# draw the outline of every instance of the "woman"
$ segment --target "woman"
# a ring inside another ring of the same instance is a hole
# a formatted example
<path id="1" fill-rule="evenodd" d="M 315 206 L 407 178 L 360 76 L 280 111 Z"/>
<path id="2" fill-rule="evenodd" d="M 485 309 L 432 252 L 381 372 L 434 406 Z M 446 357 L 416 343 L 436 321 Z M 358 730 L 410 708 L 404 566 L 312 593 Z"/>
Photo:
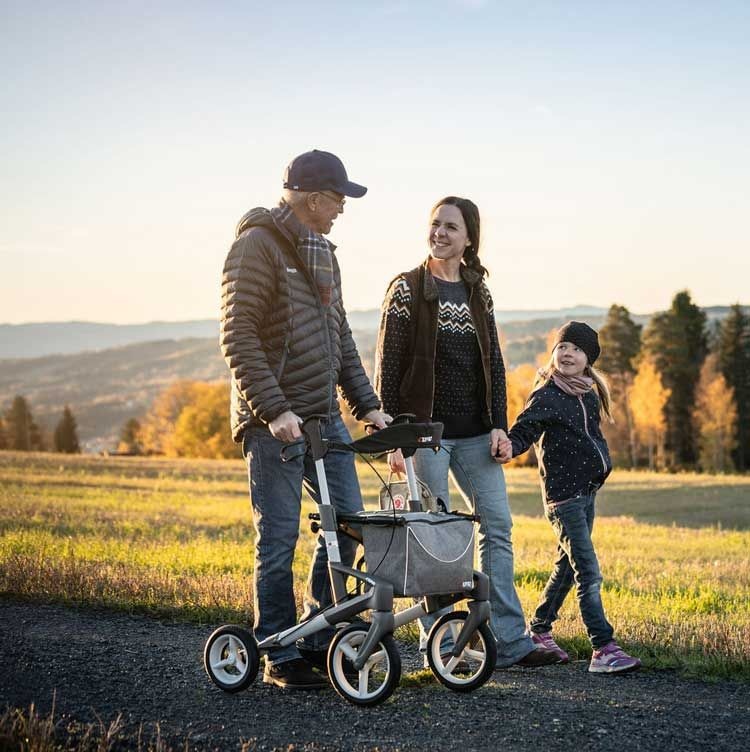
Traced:
<path id="1" fill-rule="evenodd" d="M 422 265 L 393 279 L 384 300 L 377 349 L 376 386 L 387 414 L 414 413 L 420 418 L 444 423 L 442 451 L 420 450 L 415 455 L 416 472 L 436 496 L 449 504 L 448 475 L 452 476 L 465 500 L 481 518 L 478 540 L 481 570 L 490 577 L 491 627 L 498 641 L 498 666 L 520 665 L 537 666 L 556 662 L 558 656 L 542 647 L 536 647 L 525 631 L 525 621 L 513 581 L 512 522 L 500 460 L 506 458 L 500 450 L 507 442 L 505 371 L 497 336 L 492 299 L 483 278 L 488 273 L 479 261 L 480 219 L 476 205 L 467 199 L 450 196 L 439 201 L 432 210 L 428 236 L 429 256 Z M 400 451 L 389 455 L 390 469 L 397 473 L 405 470 Z M 422 620 L 422 650 L 425 643 L 425 633 L 435 618 Z"/>

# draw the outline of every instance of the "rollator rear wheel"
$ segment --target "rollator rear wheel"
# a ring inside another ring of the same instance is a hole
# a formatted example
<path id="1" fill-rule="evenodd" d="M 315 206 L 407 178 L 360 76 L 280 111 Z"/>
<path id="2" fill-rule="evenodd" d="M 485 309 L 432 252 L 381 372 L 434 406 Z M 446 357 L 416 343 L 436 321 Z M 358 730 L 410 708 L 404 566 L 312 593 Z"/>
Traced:
<path id="1" fill-rule="evenodd" d="M 255 680 L 259 669 L 259 653 L 256 642 L 250 631 L 242 627 L 231 625 L 225 625 L 214 631 L 206 643 L 204 650 L 204 667 L 211 680 L 224 691 L 234 693 L 244 690 Z"/>
<path id="2" fill-rule="evenodd" d="M 427 654 L 429 665 L 433 673 L 440 682 L 452 690 L 458 692 L 470 692 L 484 684 L 493 673 L 497 659 L 497 643 L 487 621 L 483 622 L 473 634 L 460 655 L 455 657 L 440 647 L 447 641 L 454 645 L 468 615 L 466 611 L 448 612 L 438 619 L 430 630 L 427 642 Z"/>
<path id="3" fill-rule="evenodd" d="M 368 633 L 369 626 L 357 624 L 344 628 L 335 635 L 329 647 L 327 662 L 329 677 L 337 693 L 350 702 L 362 706 L 372 706 L 385 701 L 393 692 L 401 678 L 401 660 L 395 641 L 391 635 L 385 635 L 378 643 L 365 665 L 357 675 L 352 664 L 358 655 L 360 648 Z"/>

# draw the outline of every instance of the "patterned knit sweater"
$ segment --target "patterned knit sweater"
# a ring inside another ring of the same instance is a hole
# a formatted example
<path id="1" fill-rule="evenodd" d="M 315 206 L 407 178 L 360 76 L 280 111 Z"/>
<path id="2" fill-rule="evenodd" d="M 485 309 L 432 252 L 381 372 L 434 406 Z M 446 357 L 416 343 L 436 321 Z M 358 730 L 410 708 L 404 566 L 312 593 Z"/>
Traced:
<path id="1" fill-rule="evenodd" d="M 490 427 L 507 430 L 505 369 L 498 342 L 491 297 L 485 286 L 490 337 L 492 385 L 492 426 L 487 426 L 482 417 L 485 388 L 479 343 L 470 310 L 467 287 L 463 281 L 448 282 L 435 277 L 439 298 L 434 376 L 434 389 L 432 419 L 444 423 L 444 438 L 462 438 L 486 433 Z M 379 373 L 380 395 L 384 410 L 392 415 L 410 411 L 409 406 L 400 404 L 399 395 L 400 379 L 408 363 L 411 338 L 410 325 L 412 293 L 405 278 L 397 278 L 386 295 L 381 326 L 385 326 L 383 351 L 378 365 Z"/>

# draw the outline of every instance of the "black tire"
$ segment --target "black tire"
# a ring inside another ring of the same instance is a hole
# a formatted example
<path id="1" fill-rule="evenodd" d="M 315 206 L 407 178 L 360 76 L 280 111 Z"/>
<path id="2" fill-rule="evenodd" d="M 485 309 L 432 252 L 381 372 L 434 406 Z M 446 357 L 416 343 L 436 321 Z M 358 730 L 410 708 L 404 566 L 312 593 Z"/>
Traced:
<path id="1" fill-rule="evenodd" d="M 393 692 L 401 679 L 401 658 L 392 635 L 386 635 L 380 640 L 365 666 L 359 673 L 358 683 L 352 676 L 354 670 L 352 662 L 370 627 L 365 623 L 351 625 L 337 632 L 329 647 L 327 661 L 329 678 L 336 692 L 347 701 L 360 706 L 372 706 L 384 702 Z"/>
<path id="2" fill-rule="evenodd" d="M 234 693 L 244 690 L 255 680 L 259 669 L 260 657 L 256 642 L 250 631 L 242 627 L 231 625 L 224 625 L 213 632 L 207 641 L 204 650 L 204 667 L 211 680 L 225 692 Z"/>
<path id="3" fill-rule="evenodd" d="M 471 692 L 484 684 L 492 674 L 495 668 L 497 659 L 497 642 L 487 622 L 483 622 L 471 637 L 469 642 L 453 667 L 449 668 L 453 656 L 441 655 L 440 645 L 444 637 L 449 636 L 454 639 L 461 630 L 468 615 L 466 611 L 453 611 L 445 614 L 436 621 L 430 631 L 427 642 L 427 655 L 430 668 L 437 679 L 447 687 L 456 692 Z"/>

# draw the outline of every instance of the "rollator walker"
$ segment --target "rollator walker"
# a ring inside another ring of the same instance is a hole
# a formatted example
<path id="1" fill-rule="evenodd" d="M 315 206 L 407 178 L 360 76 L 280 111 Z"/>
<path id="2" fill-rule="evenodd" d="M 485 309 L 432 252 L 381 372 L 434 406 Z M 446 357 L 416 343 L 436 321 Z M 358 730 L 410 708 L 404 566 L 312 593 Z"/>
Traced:
<path id="1" fill-rule="evenodd" d="M 421 511 L 420 493 L 412 459 L 417 448 L 439 450 L 443 424 L 414 422 L 414 416 L 398 416 L 390 426 L 348 444 L 326 440 L 321 433 L 321 417 L 315 416 L 303 422 L 304 449 L 314 459 L 320 494 L 318 512 L 309 515 L 313 532 L 321 532 L 325 539 L 333 602 L 307 619 L 258 643 L 246 627 L 226 624 L 213 632 L 204 647 L 204 666 L 210 678 L 222 690 L 233 693 L 246 689 L 257 677 L 262 652 L 296 643 L 299 639 L 333 627 L 336 631 L 327 651 L 327 675 L 338 694 L 355 705 L 372 706 L 387 700 L 401 679 L 401 660 L 393 634 L 397 628 L 428 614 L 434 614 L 460 601 L 468 601 L 466 610 L 443 612 L 431 627 L 426 646 L 429 668 L 440 682 L 455 692 L 470 692 L 484 684 L 496 668 L 497 644 L 489 625 L 489 581 L 486 575 L 473 569 L 475 514 Z M 363 455 L 381 454 L 401 449 L 405 459 L 410 511 L 384 510 L 346 515 L 337 513 L 330 500 L 324 463 L 327 451 L 348 451 Z M 363 543 L 367 571 L 342 565 L 337 538 L 343 533 Z M 399 612 L 393 612 L 396 597 L 420 598 Z M 300 452 L 301 441 L 283 446 L 282 459 L 291 458 L 290 452 Z"/>

